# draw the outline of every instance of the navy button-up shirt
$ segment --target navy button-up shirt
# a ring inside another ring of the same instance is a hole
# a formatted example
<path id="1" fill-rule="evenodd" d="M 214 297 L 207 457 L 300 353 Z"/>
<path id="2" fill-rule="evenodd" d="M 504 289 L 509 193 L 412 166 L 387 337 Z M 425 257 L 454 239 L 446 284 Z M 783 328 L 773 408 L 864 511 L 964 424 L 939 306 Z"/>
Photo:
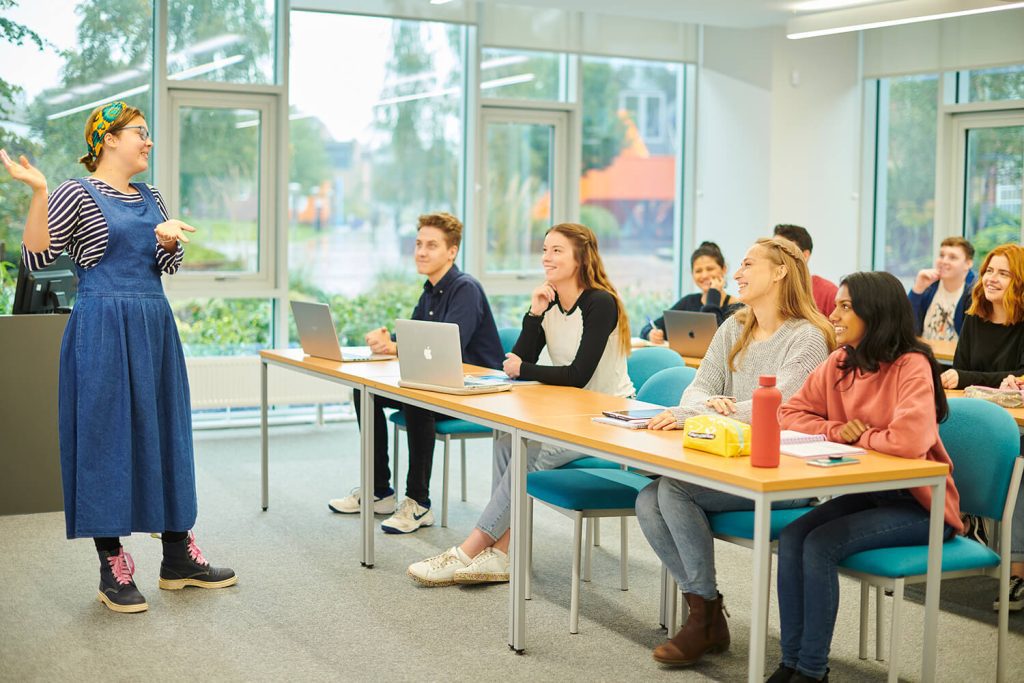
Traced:
<path id="1" fill-rule="evenodd" d="M 435 286 L 428 280 L 424 283 L 423 292 L 411 316 L 415 320 L 455 323 L 459 326 L 463 362 L 494 369 L 501 369 L 504 358 L 504 354 L 490 306 L 482 286 L 474 277 L 461 271 L 454 264 Z"/>

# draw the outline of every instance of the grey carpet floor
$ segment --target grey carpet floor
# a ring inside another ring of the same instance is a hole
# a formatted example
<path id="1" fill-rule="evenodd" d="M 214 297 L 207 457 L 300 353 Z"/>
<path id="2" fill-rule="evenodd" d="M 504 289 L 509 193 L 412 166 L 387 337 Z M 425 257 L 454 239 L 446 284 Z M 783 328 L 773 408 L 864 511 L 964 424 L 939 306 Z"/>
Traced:
<path id="1" fill-rule="evenodd" d="M 745 680 L 749 637 L 750 555 L 745 549 L 721 543 L 717 549 L 719 580 L 731 617 L 732 649 L 685 671 L 664 669 L 651 660 L 650 650 L 666 637 L 658 627 L 659 564 L 632 519 L 630 526 L 630 590 L 618 590 L 618 523 L 604 522 L 601 547 L 594 550 L 593 581 L 582 586 L 580 634 L 568 634 L 569 578 L 571 525 L 568 519 L 540 506 L 536 510 L 534 599 L 527 603 L 527 654 L 518 657 L 507 649 L 508 586 L 424 588 L 405 576 L 407 565 L 460 542 L 485 502 L 490 483 L 489 441 L 469 442 L 469 502 L 458 501 L 458 458 L 453 456 L 449 528 L 431 527 L 407 536 L 376 535 L 376 568 L 359 566 L 359 519 L 330 513 L 325 503 L 358 483 L 357 433 L 353 423 L 320 427 L 279 427 L 272 430 L 270 510 L 259 510 L 258 437 L 254 430 L 225 430 L 196 434 L 200 512 L 197 537 L 208 559 L 238 571 L 239 585 L 223 590 L 159 591 L 160 541 L 137 534 L 125 543 L 137 564 L 136 581 L 150 602 L 150 611 L 135 615 L 112 614 L 96 601 L 97 559 L 89 540 L 65 541 L 62 514 L 0 517 L 0 680 L 45 681 L 64 679 L 269 681 L 274 680 L 608 680 Z M 952 583 L 940 617 L 939 677 L 941 681 L 994 680 L 996 637 L 990 605 L 994 582 Z M 841 610 L 831 660 L 833 681 L 884 680 L 887 663 L 857 659 L 857 586 L 843 579 Z M 902 632 L 903 679 L 919 680 L 922 607 L 908 598 Z M 1010 680 L 1024 680 L 1024 635 L 1010 635 Z M 778 662 L 778 617 L 773 595 L 769 630 L 768 671 Z M 441 449 L 438 445 L 433 484 L 435 507 L 440 508 Z M 1024 613 L 1010 616 L 1013 631 L 1020 631 Z"/>

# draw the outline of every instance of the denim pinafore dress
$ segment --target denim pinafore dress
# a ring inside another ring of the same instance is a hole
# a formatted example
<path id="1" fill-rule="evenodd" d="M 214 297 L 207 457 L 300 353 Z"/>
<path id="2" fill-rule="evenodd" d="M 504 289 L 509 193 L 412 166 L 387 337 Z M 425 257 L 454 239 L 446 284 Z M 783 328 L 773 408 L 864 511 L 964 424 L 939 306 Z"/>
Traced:
<path id="1" fill-rule="evenodd" d="M 78 268 L 78 295 L 62 341 L 59 380 L 59 434 L 67 537 L 116 537 L 136 532 L 185 531 L 194 527 L 197 511 L 189 390 L 183 352 L 171 310 L 162 288 L 155 253 L 154 227 L 164 220 L 154 196 L 144 183 L 131 183 L 142 194 L 142 202 L 130 203 L 103 196 L 88 180 L 78 180 L 101 210 L 108 227 L 108 243 L 99 264 L 87 269 Z"/>

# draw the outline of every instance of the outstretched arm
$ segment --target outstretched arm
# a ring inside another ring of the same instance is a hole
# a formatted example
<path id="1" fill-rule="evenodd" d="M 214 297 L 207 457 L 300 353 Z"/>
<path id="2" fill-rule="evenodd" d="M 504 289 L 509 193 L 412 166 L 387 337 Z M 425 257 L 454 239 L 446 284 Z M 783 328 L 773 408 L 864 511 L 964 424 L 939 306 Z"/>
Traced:
<path id="1" fill-rule="evenodd" d="M 35 253 L 43 252 L 50 247 L 50 239 L 47 216 L 48 206 L 48 193 L 46 179 L 40 171 L 30 164 L 25 156 L 21 155 L 17 163 L 12 160 L 5 150 L 0 149 L 0 160 L 12 178 L 25 184 L 32 190 L 32 197 L 25 226 L 23 240 L 28 251 Z"/>

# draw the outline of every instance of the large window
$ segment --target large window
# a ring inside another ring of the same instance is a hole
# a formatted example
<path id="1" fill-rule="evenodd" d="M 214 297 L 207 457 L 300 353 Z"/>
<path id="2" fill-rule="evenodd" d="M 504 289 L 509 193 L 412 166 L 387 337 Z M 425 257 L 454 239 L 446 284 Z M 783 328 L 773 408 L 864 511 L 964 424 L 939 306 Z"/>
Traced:
<path id="1" fill-rule="evenodd" d="M 198 80 L 250 84 L 269 84 L 275 82 L 275 0 L 168 0 L 168 78 L 173 81 Z"/>
<path id="2" fill-rule="evenodd" d="M 462 165 L 465 30 L 448 24 L 297 11 L 291 13 L 290 94 L 291 98 L 289 196 L 290 232 L 288 260 L 292 294 L 330 301 L 341 336 L 356 344 L 369 329 L 410 313 L 422 286 L 412 260 L 418 215 L 442 210 L 461 215 L 459 178 Z"/>
<path id="3" fill-rule="evenodd" d="M 647 61 L 582 57 L 582 174 L 579 187 L 580 221 L 595 230 L 609 275 L 627 303 L 632 328 L 639 330 L 646 316 L 658 313 L 675 300 L 678 277 L 675 253 L 680 245 L 677 200 L 681 187 L 677 172 L 682 151 L 679 100 L 684 71 L 683 65 Z"/>

